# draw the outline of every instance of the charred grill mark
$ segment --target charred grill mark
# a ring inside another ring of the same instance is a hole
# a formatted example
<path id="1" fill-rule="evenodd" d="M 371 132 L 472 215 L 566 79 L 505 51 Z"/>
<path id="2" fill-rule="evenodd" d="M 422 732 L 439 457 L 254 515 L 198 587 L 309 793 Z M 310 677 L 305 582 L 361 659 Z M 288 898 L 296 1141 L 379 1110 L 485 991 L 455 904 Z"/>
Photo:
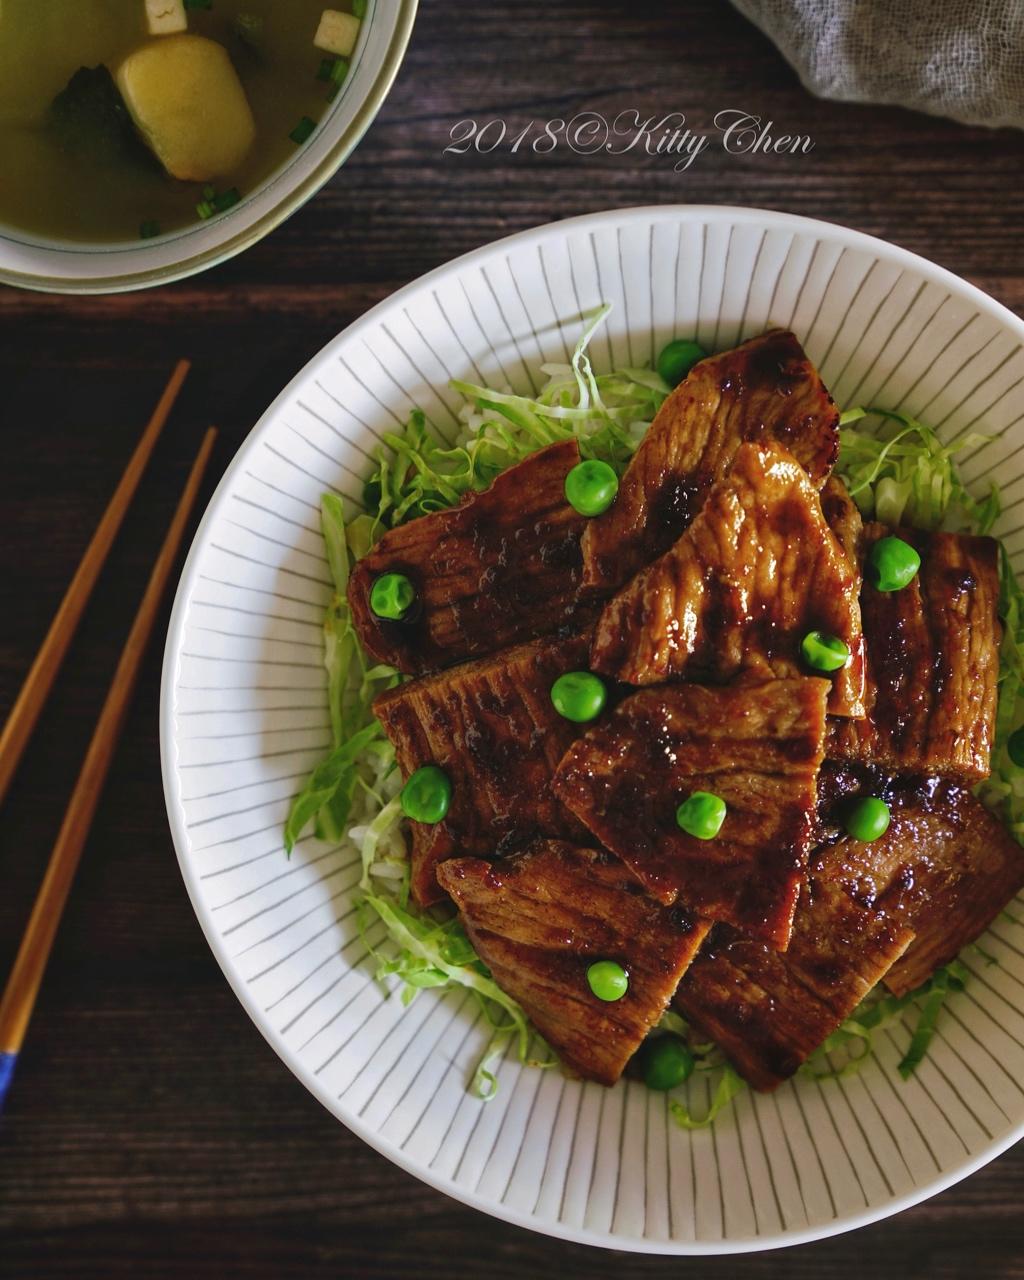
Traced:
<path id="1" fill-rule="evenodd" d="M 871 906 L 914 934 L 914 940 L 883 979 L 898 995 L 918 987 L 936 967 L 949 961 L 976 938 L 1024 884 L 1024 851 L 956 778 L 899 776 L 887 780 L 884 795 L 892 814 L 889 830 L 869 846 L 842 835 L 815 859 L 831 866 L 833 876 L 857 902 Z M 850 795 L 866 790 L 878 795 L 876 776 L 866 771 L 851 774 Z M 846 771 L 844 766 L 833 766 L 828 772 Z"/>
<path id="2" fill-rule="evenodd" d="M 731 472 L 711 492 L 701 513 L 670 550 L 639 574 L 606 605 L 598 624 L 591 658 L 594 669 L 640 686 L 673 679 L 704 679 L 722 684 L 746 670 L 783 677 L 803 673 L 799 644 L 807 630 L 819 628 L 841 637 L 850 649 L 851 662 L 834 677 L 829 710 L 847 716 L 863 714 L 864 668 L 859 600 L 860 578 L 825 521 L 817 493 L 793 458 L 777 445 L 745 444 L 737 450 Z"/>
<path id="3" fill-rule="evenodd" d="M 678 901 L 701 916 L 729 920 L 780 947 L 785 945 L 812 835 L 816 775 L 821 759 L 826 681 L 795 679 L 714 689 L 688 684 L 648 690 L 629 697 L 570 748 L 556 772 L 553 790 L 605 846 L 621 857 L 650 893 L 669 906 Z M 674 818 L 677 804 L 693 790 L 710 790 L 727 801 L 727 825 L 714 841 L 697 841 L 680 830 Z"/>
<path id="4" fill-rule="evenodd" d="M 718 1043 L 742 1075 L 758 1090 L 772 1090 L 789 1077 L 853 1009 L 905 950 L 913 937 L 911 929 L 855 897 L 841 879 L 845 867 L 835 851 L 825 854 L 812 869 L 796 912 L 788 951 L 779 954 L 739 934 L 728 925 L 718 925 L 682 981 L 673 1002 L 686 1019 Z"/>
<path id="5" fill-rule="evenodd" d="M 622 584 L 644 565 L 666 550 L 698 513 L 709 490 L 726 473 L 741 442 L 776 440 L 788 446 L 820 489 L 838 456 L 838 411 L 793 334 L 776 330 L 698 364 L 663 404 L 623 478 L 618 497 L 610 511 L 589 524 L 583 538 L 585 590 L 607 590 Z"/>
<path id="6" fill-rule="evenodd" d="M 709 926 L 682 911 L 664 909 L 644 894 L 620 863 L 601 852 L 549 841 L 517 854 L 497 867 L 475 858 L 445 862 L 437 874 L 455 901 L 470 939 L 499 984 L 520 1003 L 533 1023 L 574 1072 L 609 1085 L 614 1083 L 650 1028 L 658 1021 L 681 977 L 706 935 Z M 600 1002 L 589 990 L 585 970 L 595 958 L 615 960 L 631 979 L 625 997 L 612 1003 Z"/>
<path id="7" fill-rule="evenodd" d="M 558 629 L 577 615 L 582 567 L 581 538 L 586 521 L 564 500 L 564 476 L 579 459 L 578 445 L 572 440 L 549 446 L 499 476 L 488 490 L 468 496 L 458 507 L 424 516 L 388 532 L 354 568 L 349 582 L 349 602 L 360 641 L 372 656 L 413 675 L 434 670 Z M 398 623 L 379 619 L 369 609 L 369 591 L 376 576 L 389 571 L 405 573 L 417 591 L 416 614 Z"/>
<path id="8" fill-rule="evenodd" d="M 437 764 L 449 774 L 453 788 L 450 812 L 434 829 L 413 822 L 413 897 L 424 906 L 442 897 L 434 875 L 439 862 L 456 853 L 504 857 L 540 837 L 586 838 L 586 828 L 556 799 L 552 787 L 553 768 L 579 731 L 554 711 L 549 688 L 560 673 L 586 667 L 590 632 L 540 640 L 397 687 L 378 698 L 374 709 L 396 750 L 396 756 L 404 778 L 425 763 Z"/>
<path id="9" fill-rule="evenodd" d="M 987 538 L 899 529 L 898 535 L 916 547 L 923 562 L 918 576 L 902 591 L 882 594 L 865 582 L 861 598 L 869 677 L 866 720 L 830 725 L 827 753 L 838 758 L 872 760 L 901 771 L 947 773 L 970 780 L 987 776 L 993 739 L 1000 630 L 995 611 L 999 594 L 995 542 Z M 864 553 L 891 529 L 873 524 L 864 531 Z"/>

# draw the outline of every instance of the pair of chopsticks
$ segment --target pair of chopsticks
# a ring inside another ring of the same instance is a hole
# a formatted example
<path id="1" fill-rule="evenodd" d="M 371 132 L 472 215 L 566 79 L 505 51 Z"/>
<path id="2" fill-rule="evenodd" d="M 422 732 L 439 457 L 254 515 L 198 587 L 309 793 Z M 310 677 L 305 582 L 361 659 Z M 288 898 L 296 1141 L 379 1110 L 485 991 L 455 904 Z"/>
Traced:
<path id="1" fill-rule="evenodd" d="M 216 430 L 211 427 L 205 434 L 131 628 L 91 740 L 0 1004 L 0 1112 L 5 1100 L 64 907 L 123 725 L 144 655 L 215 442 Z M 179 361 L 76 572 L 0 736 L 0 803 L 5 795 L 132 498 L 190 367 L 187 361 Z"/>

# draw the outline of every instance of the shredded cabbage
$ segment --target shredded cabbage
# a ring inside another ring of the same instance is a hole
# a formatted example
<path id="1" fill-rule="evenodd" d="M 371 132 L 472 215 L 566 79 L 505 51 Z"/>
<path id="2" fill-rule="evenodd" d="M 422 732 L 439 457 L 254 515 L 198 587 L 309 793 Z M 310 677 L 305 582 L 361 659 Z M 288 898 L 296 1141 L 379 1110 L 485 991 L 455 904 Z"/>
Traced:
<path id="1" fill-rule="evenodd" d="M 350 560 L 342 502 L 336 495 L 324 494 L 321 503 L 321 521 L 335 593 L 327 609 L 324 624 L 324 659 L 328 677 L 328 699 L 332 733 L 332 750 L 316 768 L 292 804 L 284 828 L 284 844 L 289 855 L 306 827 L 313 822 L 318 839 L 337 841 L 344 839 L 349 822 L 358 813 L 357 798 L 369 787 L 371 797 L 394 767 L 394 751 L 370 709 L 376 694 L 398 683 L 398 673 L 388 666 L 370 666 L 356 637 L 346 599 Z"/>
<path id="2" fill-rule="evenodd" d="M 363 493 L 373 531 L 456 504 L 467 492 L 486 489 L 500 472 L 547 445 L 575 436 L 584 456 L 601 458 L 622 471 L 670 389 L 658 374 L 648 369 L 623 369 L 595 376 L 587 352 L 590 339 L 611 308 L 603 306 L 589 316 L 569 365 L 549 364 L 541 368 L 548 380 L 535 399 L 455 380 L 450 385 L 467 400 L 460 416 L 461 427 L 454 444 L 444 445 L 428 427 L 424 414 L 415 410 L 404 432 L 384 435 L 389 451 L 380 450 L 375 471 Z"/>
<path id="3" fill-rule="evenodd" d="M 746 1088 L 746 1083 L 727 1062 L 714 1069 L 718 1072 L 718 1079 L 713 1091 L 707 1110 L 702 1117 L 695 1117 L 687 1105 L 678 1099 L 672 1099 L 669 1103 L 669 1111 L 675 1123 L 683 1129 L 692 1130 L 709 1127 L 721 1110 L 730 1104 L 737 1094 Z"/>
<path id="4" fill-rule="evenodd" d="M 998 491 L 993 483 L 985 502 L 978 503 L 961 483 L 953 460 L 958 453 L 986 442 L 990 437 L 976 433 L 962 435 L 945 445 L 932 429 L 906 414 L 875 408 L 852 408 L 841 415 L 839 470 L 863 515 L 883 523 L 932 530 L 943 524 L 957 509 L 976 533 L 987 533 L 999 512 Z M 881 421 L 871 432 L 851 427 L 868 416 Z"/>
<path id="5" fill-rule="evenodd" d="M 387 528 L 458 503 L 467 492 L 484 490 L 504 470 L 548 444 L 575 436 L 584 456 L 601 458 L 622 472 L 670 389 L 655 371 L 641 368 L 594 374 L 587 351 L 594 333 L 611 308 L 603 307 L 589 316 L 569 364 L 543 366 L 547 381 L 534 398 L 456 380 L 451 384 L 466 400 L 455 442 L 445 444 L 416 410 L 402 433 L 388 433 L 364 492 L 365 512 L 347 521 L 340 498 L 323 495 L 322 524 L 335 591 L 323 624 L 333 750 L 316 768 L 293 803 L 284 830 L 288 853 L 310 824 L 319 838 L 352 844 L 362 857 L 358 922 L 368 951 L 377 961 L 376 977 L 407 1005 L 422 988 L 467 988 L 479 1000 L 493 1034 L 469 1085 L 483 1101 L 496 1096 L 498 1065 L 512 1043 L 521 1062 L 550 1067 L 554 1060 L 529 1058 L 532 1030 L 520 1006 L 501 990 L 477 955 L 458 920 L 418 910 L 409 903 L 409 857 L 393 748 L 370 710 L 377 694 L 402 679 L 391 667 L 369 664 L 356 638 L 346 598 L 349 569 Z M 954 524 L 984 534 L 1000 512 L 995 486 L 981 502 L 968 492 L 957 474 L 956 455 L 988 439 L 972 433 L 944 445 L 933 430 L 907 415 L 883 409 L 852 408 L 842 415 L 839 470 L 865 517 L 928 529 Z M 966 981 L 967 971 L 957 960 L 934 974 L 919 990 L 899 998 L 876 989 L 801 1069 L 819 1078 L 841 1077 L 857 1069 L 871 1052 L 873 1033 L 890 1020 L 916 1011 L 909 1048 L 898 1069 L 907 1078 L 927 1053 L 944 1001 Z M 977 790 L 1024 844 L 1024 772 L 1011 766 L 1005 740 L 1024 717 L 1024 594 L 1002 550 L 1000 612 L 1004 627 L 993 775 Z M 670 1115 L 685 1130 L 706 1127 L 745 1085 L 714 1044 L 699 1042 L 684 1020 L 670 1009 L 655 1030 L 684 1036 L 694 1056 L 696 1071 L 713 1082 L 709 1107 L 699 1118 L 677 1097 L 669 1101 Z M 382 923 L 387 940 L 382 948 L 368 942 L 369 926 Z"/>
<path id="6" fill-rule="evenodd" d="M 820 1079 L 830 1078 L 841 1079 L 857 1072 L 871 1054 L 875 1033 L 906 1011 L 916 1012 L 908 1050 L 898 1065 L 899 1075 L 908 1080 L 923 1059 L 933 1038 L 939 1013 L 951 992 L 963 990 L 970 972 L 958 959 L 936 970 L 922 986 L 902 996 L 886 994 L 880 986 L 874 989 L 854 1012 L 811 1056 L 802 1066 L 801 1073 Z M 833 1056 L 838 1053 L 842 1060 L 839 1066 L 833 1066 Z"/>

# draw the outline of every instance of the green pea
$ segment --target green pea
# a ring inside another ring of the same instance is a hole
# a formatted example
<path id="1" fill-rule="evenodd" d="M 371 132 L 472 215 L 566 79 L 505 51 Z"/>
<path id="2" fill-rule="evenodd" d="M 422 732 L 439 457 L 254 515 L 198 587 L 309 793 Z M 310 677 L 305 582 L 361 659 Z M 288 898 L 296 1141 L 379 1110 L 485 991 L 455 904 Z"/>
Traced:
<path id="1" fill-rule="evenodd" d="M 810 631 L 801 642 L 801 653 L 806 664 L 814 670 L 830 672 L 838 670 L 845 666 L 850 656 L 849 648 L 842 640 L 835 636 L 821 631 Z"/>
<path id="2" fill-rule="evenodd" d="M 693 837 L 704 840 L 713 839 L 719 834 L 727 813 L 726 803 L 718 796 L 708 792 L 696 791 L 677 807 L 676 818 L 679 827 Z"/>
<path id="3" fill-rule="evenodd" d="M 578 513 L 587 517 L 599 516 L 610 507 L 617 494 L 619 482 L 615 470 L 607 463 L 593 458 L 579 463 L 568 472 L 565 482 L 565 495 L 568 502 Z"/>
<path id="4" fill-rule="evenodd" d="M 910 584 L 920 569 L 921 559 L 915 548 L 897 536 L 888 536 L 879 540 L 873 545 L 868 560 L 868 577 L 872 585 L 880 592 L 893 592 L 901 590 Z"/>
<path id="5" fill-rule="evenodd" d="M 605 685 L 599 677 L 587 671 L 567 672 L 556 679 L 551 688 L 550 695 L 553 706 L 560 716 L 576 723 L 584 723 L 594 720 L 604 709 L 607 696 Z"/>
<path id="6" fill-rule="evenodd" d="M 657 360 L 657 371 L 664 381 L 674 388 L 685 378 L 695 364 L 706 357 L 707 353 L 696 341 L 685 339 L 674 339 L 664 347 Z"/>
<path id="7" fill-rule="evenodd" d="M 377 617 L 390 620 L 400 620 L 407 614 L 415 599 L 415 591 L 411 582 L 405 575 L 397 573 L 385 573 L 374 581 L 370 595 L 370 608 Z"/>
<path id="8" fill-rule="evenodd" d="M 448 811 L 452 793 L 451 782 L 445 772 L 435 765 L 426 765 L 416 770 L 405 783 L 400 796 L 401 807 L 405 815 L 413 820 L 428 824 L 435 824 L 443 820 Z"/>
<path id="9" fill-rule="evenodd" d="M 626 971 L 614 961 L 604 960 L 591 964 L 586 971 L 588 983 L 593 994 L 599 999 L 606 1002 L 613 1002 L 622 998 L 628 990 L 629 980 Z"/>
<path id="10" fill-rule="evenodd" d="M 853 804 L 846 815 L 845 826 L 847 831 L 853 838 L 863 842 L 872 842 L 884 835 L 890 825 L 891 815 L 888 805 L 879 797 L 866 797 Z"/>
<path id="11" fill-rule="evenodd" d="M 1007 751 L 1012 763 L 1019 768 L 1024 769 L 1024 725 L 1011 733 L 1007 741 Z"/>
<path id="12" fill-rule="evenodd" d="M 668 1091 L 685 1082 L 693 1072 L 695 1064 L 694 1057 L 683 1040 L 674 1034 L 663 1034 L 647 1040 L 641 1050 L 640 1063 L 645 1084 L 652 1090 Z"/>

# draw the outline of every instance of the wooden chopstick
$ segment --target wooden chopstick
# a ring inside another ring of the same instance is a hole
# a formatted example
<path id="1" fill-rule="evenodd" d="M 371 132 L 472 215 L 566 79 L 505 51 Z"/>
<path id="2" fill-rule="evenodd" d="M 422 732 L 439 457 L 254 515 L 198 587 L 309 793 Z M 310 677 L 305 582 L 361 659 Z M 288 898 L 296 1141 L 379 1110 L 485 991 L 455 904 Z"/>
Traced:
<path id="1" fill-rule="evenodd" d="M 190 367 L 188 360 L 180 360 L 176 366 L 79 565 L 0 735 L 0 804 L 4 798 L 25 747 L 37 721 L 111 547 L 136 491 L 140 480 Z"/>
<path id="2" fill-rule="evenodd" d="M 216 436 L 215 428 L 207 431 L 147 585 L 95 729 L 0 1004 L 0 1112 L 10 1083 L 56 932 L 130 702 L 144 653 L 159 611 L 161 599 L 175 562 Z"/>

